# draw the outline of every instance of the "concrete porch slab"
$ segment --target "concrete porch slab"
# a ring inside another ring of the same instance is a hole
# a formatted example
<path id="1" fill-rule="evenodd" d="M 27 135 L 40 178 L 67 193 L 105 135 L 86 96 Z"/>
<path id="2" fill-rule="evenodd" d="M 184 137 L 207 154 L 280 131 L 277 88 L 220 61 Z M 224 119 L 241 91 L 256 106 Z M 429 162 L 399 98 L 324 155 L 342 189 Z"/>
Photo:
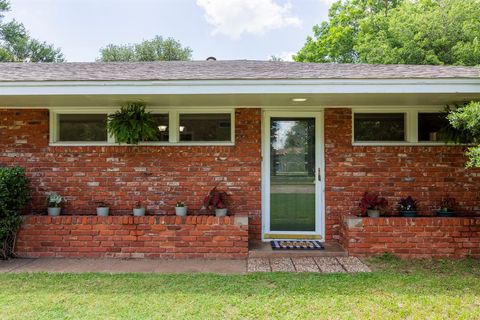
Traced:
<path id="1" fill-rule="evenodd" d="M 346 257 L 347 253 L 341 246 L 341 245 L 335 242 L 327 242 L 323 244 L 325 248 L 324 250 L 272 250 L 270 242 L 255 241 L 249 243 L 249 258 L 288 258 L 311 257 Z"/>

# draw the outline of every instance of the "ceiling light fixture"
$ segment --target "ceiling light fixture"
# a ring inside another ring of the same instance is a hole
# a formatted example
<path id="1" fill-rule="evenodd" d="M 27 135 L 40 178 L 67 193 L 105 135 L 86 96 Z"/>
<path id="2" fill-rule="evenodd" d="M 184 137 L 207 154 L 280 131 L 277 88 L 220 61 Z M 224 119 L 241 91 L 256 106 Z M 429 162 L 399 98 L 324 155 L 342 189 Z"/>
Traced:
<path id="1" fill-rule="evenodd" d="M 167 126 L 165 125 L 159 125 L 158 128 L 160 132 L 165 132 L 167 130 Z"/>
<path id="2" fill-rule="evenodd" d="M 303 102 L 307 101 L 307 98 L 292 98 L 291 101 L 296 102 Z"/>

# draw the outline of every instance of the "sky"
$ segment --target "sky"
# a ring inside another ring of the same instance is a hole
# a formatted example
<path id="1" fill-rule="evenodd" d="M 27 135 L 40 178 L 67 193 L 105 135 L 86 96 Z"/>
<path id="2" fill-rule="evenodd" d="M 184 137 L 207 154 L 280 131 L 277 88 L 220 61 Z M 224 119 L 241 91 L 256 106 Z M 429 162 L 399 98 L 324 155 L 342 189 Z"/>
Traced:
<path id="1" fill-rule="evenodd" d="M 307 36 L 312 34 L 312 26 L 327 19 L 328 9 L 333 0 L 10 0 L 11 10 L 6 16 L 6 20 L 15 19 L 24 24 L 32 37 L 51 43 L 60 48 L 69 62 L 94 61 L 99 58 L 99 49 L 111 43 L 116 44 L 136 43 L 152 38 L 157 35 L 176 38 L 182 45 L 192 47 L 194 60 L 203 60 L 210 56 L 223 60 L 240 59 L 268 60 L 272 55 L 291 61 L 291 55 L 299 50 L 305 42 Z"/>

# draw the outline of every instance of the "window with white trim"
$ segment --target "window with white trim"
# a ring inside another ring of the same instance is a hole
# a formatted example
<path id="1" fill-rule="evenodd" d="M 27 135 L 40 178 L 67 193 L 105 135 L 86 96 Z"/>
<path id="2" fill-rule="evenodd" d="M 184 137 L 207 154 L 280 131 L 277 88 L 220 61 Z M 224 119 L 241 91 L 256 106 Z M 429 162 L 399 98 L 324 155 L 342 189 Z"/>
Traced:
<path id="1" fill-rule="evenodd" d="M 378 141 L 405 142 L 405 113 L 355 113 L 354 118 L 354 141 L 358 142 L 367 141 Z"/>
<path id="2" fill-rule="evenodd" d="M 81 141 L 90 142 L 107 142 L 108 138 L 106 125 L 107 121 L 107 114 L 58 114 L 58 130 L 57 141 L 64 142 L 77 142 Z"/>
<path id="3" fill-rule="evenodd" d="M 375 108 L 353 108 L 352 131 L 352 143 L 355 145 L 399 145 L 430 144 L 440 144 L 445 143 L 442 136 L 442 132 L 445 126 L 449 126 L 443 107 L 418 107 L 414 108 L 396 107 Z"/>
<path id="4" fill-rule="evenodd" d="M 179 116 L 179 139 L 181 142 L 190 141 L 204 142 L 211 141 L 222 142 L 231 141 L 231 115 L 228 113 L 181 113 Z"/>
<path id="5" fill-rule="evenodd" d="M 207 109 L 194 108 L 169 110 L 162 108 L 149 108 L 157 126 L 158 132 L 156 141 L 146 141 L 139 144 L 152 145 L 234 145 L 234 110 L 225 108 Z M 50 109 L 50 144 L 55 145 L 112 145 L 116 143 L 114 137 L 107 135 L 107 123 L 108 115 L 115 112 L 117 108 L 90 108 L 78 111 L 71 108 L 59 107 Z"/>
<path id="6" fill-rule="evenodd" d="M 434 112 L 436 113 L 428 112 L 418 112 L 418 142 L 440 142 L 444 139 L 442 130 L 446 127 L 449 126 L 449 122 L 446 118 L 447 114 L 443 112 Z"/>

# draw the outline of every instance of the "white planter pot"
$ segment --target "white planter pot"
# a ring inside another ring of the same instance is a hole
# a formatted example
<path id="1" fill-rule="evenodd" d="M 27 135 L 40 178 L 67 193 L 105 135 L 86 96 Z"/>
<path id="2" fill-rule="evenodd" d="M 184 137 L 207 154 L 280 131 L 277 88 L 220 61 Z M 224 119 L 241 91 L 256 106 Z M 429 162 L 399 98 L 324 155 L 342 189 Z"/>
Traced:
<path id="1" fill-rule="evenodd" d="M 48 207 L 47 210 L 49 216 L 59 216 L 61 212 L 61 208 L 59 207 Z"/>
<path id="2" fill-rule="evenodd" d="M 143 208 L 134 208 L 133 211 L 133 215 L 136 216 L 144 216 L 145 214 L 145 208 L 141 207 Z"/>
<path id="3" fill-rule="evenodd" d="M 109 214 L 109 207 L 98 207 L 96 208 L 97 214 L 97 216 L 108 216 Z"/>
<path id="4" fill-rule="evenodd" d="M 368 217 L 375 218 L 381 217 L 380 216 L 380 211 L 378 210 L 373 210 L 369 209 L 368 211 L 367 209 L 367 213 Z"/>
<path id="5" fill-rule="evenodd" d="M 187 207 L 175 207 L 175 211 L 177 216 L 186 216 L 187 214 Z"/>
<path id="6" fill-rule="evenodd" d="M 225 208 L 220 208 L 222 209 L 217 208 L 216 210 L 215 208 L 215 215 L 218 217 L 223 217 L 227 215 L 227 209 Z"/>

